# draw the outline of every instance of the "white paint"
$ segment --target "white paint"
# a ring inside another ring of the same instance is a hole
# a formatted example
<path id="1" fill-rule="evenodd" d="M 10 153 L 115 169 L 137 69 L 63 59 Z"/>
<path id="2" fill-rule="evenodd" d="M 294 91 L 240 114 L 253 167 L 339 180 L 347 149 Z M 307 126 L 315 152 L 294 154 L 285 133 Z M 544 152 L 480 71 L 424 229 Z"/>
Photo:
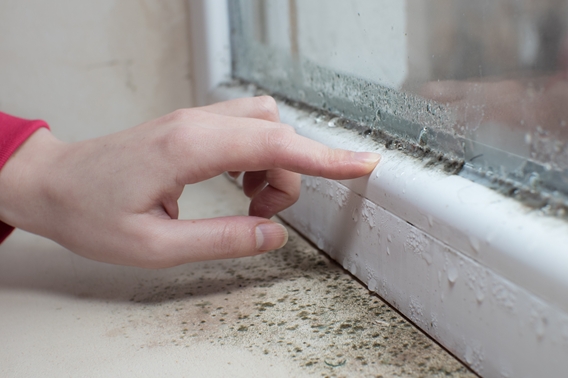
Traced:
<path id="1" fill-rule="evenodd" d="M 424 330 L 483 376 L 498 376 L 503 363 L 507 364 L 512 377 L 531 377 L 536 376 L 561 377 L 568 367 L 564 357 L 568 352 L 568 345 L 555 330 L 562 329 L 568 320 L 568 315 L 551 304 L 545 302 L 521 286 L 512 283 L 498 274 L 413 226 L 377 205 L 373 204 L 380 233 L 393 235 L 390 243 L 387 238 L 377 237 L 377 232 L 364 224 L 344 221 L 345 211 L 333 206 L 333 199 L 319 191 L 308 190 L 304 186 L 299 203 L 282 214 L 283 218 L 300 229 L 310 239 L 315 240 L 315 234 L 330 255 L 360 279 Z M 345 208 L 350 212 L 366 200 L 353 192 Z M 385 246 L 392 243 L 394 252 L 388 255 Z M 439 279 L 439 273 L 446 274 L 448 279 Z M 355 267 L 366 265 L 364 272 Z M 322 183 L 332 181 L 321 179 Z M 339 188 L 343 184 L 335 182 Z M 427 251 L 429 258 L 423 256 Z"/>
<path id="2" fill-rule="evenodd" d="M 208 103 L 208 97 L 212 89 L 224 81 L 228 80 L 231 76 L 230 36 L 229 26 L 228 5 L 226 0 L 188 0 L 190 11 L 190 18 L 189 23 L 191 35 L 195 105 L 201 106 Z"/>
<path id="3" fill-rule="evenodd" d="M 568 369 L 568 295 L 568 224 L 562 220 L 546 217 L 488 189 L 458 176 L 450 176 L 439 170 L 424 168 L 424 164 L 397 151 L 387 150 L 353 132 L 339 128 L 331 129 L 304 112 L 280 103 L 281 119 L 295 127 L 298 133 L 334 147 L 381 152 L 383 158 L 373 174 L 361 179 L 338 182 L 304 176 L 301 197 L 298 203 L 280 215 L 433 337 L 483 376 L 498 376 L 503 373 L 517 377 L 547 376 L 560 378 Z M 216 94 L 218 99 L 251 95 L 241 90 L 220 88 Z"/>
<path id="4" fill-rule="evenodd" d="M 282 120 L 295 126 L 299 133 L 333 147 L 379 151 L 384 158 L 373 174 L 366 178 L 341 183 L 308 177 L 303 178 L 302 196 L 299 203 L 281 215 L 348 269 L 355 271 L 359 278 L 390 303 L 409 316 L 429 334 L 484 376 L 525 377 L 539 376 L 560 377 L 568 370 L 568 298 L 565 294 L 568 290 L 568 225 L 557 219 L 548 218 L 488 189 L 457 176 L 449 176 L 435 169 L 424 169 L 421 163 L 413 160 L 396 151 L 389 151 L 346 130 L 319 125 L 317 119 L 280 103 Z M 404 243 L 410 232 L 428 242 L 427 257 L 405 251 Z M 372 204 L 375 227 L 370 227 L 364 222 L 353 222 L 352 214 L 363 202 Z M 210 100 L 215 101 L 252 95 L 237 89 L 221 88 L 211 93 Z"/>

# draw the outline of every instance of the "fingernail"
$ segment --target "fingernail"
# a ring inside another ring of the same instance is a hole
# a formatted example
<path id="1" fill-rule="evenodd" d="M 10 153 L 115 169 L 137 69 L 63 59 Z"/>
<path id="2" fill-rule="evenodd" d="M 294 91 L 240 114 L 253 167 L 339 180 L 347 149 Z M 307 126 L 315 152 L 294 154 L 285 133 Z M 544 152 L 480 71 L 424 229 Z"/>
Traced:
<path id="1" fill-rule="evenodd" d="M 354 158 L 359 161 L 369 165 L 373 164 L 377 164 L 380 160 L 382 156 L 376 153 L 366 152 L 357 152 L 355 153 L 354 154 Z"/>
<path id="2" fill-rule="evenodd" d="M 255 231 L 256 243 L 256 247 L 258 251 L 263 252 L 278 249 L 284 246 L 288 239 L 288 233 L 285 227 L 277 223 L 262 223 L 256 227 Z"/>

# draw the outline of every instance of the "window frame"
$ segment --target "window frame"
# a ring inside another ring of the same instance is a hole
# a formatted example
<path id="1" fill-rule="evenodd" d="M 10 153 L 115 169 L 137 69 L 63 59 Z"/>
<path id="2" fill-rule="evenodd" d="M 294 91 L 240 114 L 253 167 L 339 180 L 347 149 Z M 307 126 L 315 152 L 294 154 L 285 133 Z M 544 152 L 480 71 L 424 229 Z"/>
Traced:
<path id="1" fill-rule="evenodd" d="M 389 150 L 351 130 L 326 127 L 312 112 L 279 100 L 282 121 L 295 127 L 298 133 L 332 147 L 379 151 L 384 158 L 370 177 L 342 182 L 303 177 L 301 200 L 280 216 L 423 330 L 481 375 L 496 376 L 560 376 L 568 367 L 568 295 L 568 223 L 564 220 L 546 216 L 486 187 L 459 176 L 449 174 L 435 167 L 428 167 L 397 150 Z M 195 99 L 198 105 L 256 94 L 254 86 L 237 86 L 223 85 L 231 80 L 230 33 L 227 0 L 189 0 L 190 8 Z M 343 233 L 341 226 L 352 221 Z"/>

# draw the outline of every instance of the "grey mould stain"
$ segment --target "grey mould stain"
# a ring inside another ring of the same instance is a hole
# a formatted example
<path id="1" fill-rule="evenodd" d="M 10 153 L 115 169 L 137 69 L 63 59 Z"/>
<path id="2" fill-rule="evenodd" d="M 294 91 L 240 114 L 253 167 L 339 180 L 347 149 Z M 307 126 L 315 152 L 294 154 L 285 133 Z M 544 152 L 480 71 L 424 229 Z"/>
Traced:
<path id="1" fill-rule="evenodd" d="M 141 279 L 139 288 L 129 300 L 144 318 L 132 319 L 125 329 L 125 335 L 147 325 L 156 333 L 156 343 L 174 345 L 182 348 L 201 343 L 207 343 L 222 348 L 225 344 L 247 349 L 253 353 L 286 361 L 304 371 L 307 376 L 338 377 L 375 377 L 400 376 L 423 377 L 475 377 L 461 363 L 424 335 L 332 261 L 290 230 L 291 237 L 287 246 L 281 250 L 251 258 L 207 263 L 168 278 Z"/>

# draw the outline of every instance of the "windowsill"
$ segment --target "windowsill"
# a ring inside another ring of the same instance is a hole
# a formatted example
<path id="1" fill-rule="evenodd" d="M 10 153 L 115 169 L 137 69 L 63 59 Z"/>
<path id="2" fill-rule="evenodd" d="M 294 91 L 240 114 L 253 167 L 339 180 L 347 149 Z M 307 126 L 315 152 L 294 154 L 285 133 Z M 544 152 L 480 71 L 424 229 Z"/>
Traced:
<path id="1" fill-rule="evenodd" d="M 545 216 L 491 190 L 461 177 L 448 174 L 437 168 L 426 168 L 425 163 L 395 150 L 390 150 L 349 130 L 330 127 L 304 111 L 279 102 L 282 121 L 294 126 L 298 133 L 333 147 L 378 151 L 384 158 L 368 178 L 340 182 L 304 176 L 301 197 L 297 204 L 281 214 L 283 218 L 429 334 L 481 374 L 491 376 L 555 376 L 568 369 L 568 306 L 568 225 L 565 221 Z M 220 87 L 213 92 L 213 101 L 253 95 L 242 87 Z"/>
<path id="2" fill-rule="evenodd" d="M 100 263 L 80 257 L 47 239 L 18 230 L 0 246 L 0 339 L 5 347 L 0 352 L 0 377 L 7 377 L 219 377 L 240 377 L 301 378 L 339 374 L 350 377 L 389 376 L 425 376 L 434 374 L 448 378 L 472 378 L 460 363 L 378 299 L 368 295 L 367 290 L 293 231 L 287 245 L 280 250 L 247 258 L 199 262 L 162 270 L 150 270 Z M 249 202 L 245 195 L 222 176 L 187 187 L 179 200 L 180 219 L 196 219 L 247 213 Z M 400 352 L 404 347 L 406 360 L 401 359 Z M 336 296 L 349 291 L 350 296 Z"/>

